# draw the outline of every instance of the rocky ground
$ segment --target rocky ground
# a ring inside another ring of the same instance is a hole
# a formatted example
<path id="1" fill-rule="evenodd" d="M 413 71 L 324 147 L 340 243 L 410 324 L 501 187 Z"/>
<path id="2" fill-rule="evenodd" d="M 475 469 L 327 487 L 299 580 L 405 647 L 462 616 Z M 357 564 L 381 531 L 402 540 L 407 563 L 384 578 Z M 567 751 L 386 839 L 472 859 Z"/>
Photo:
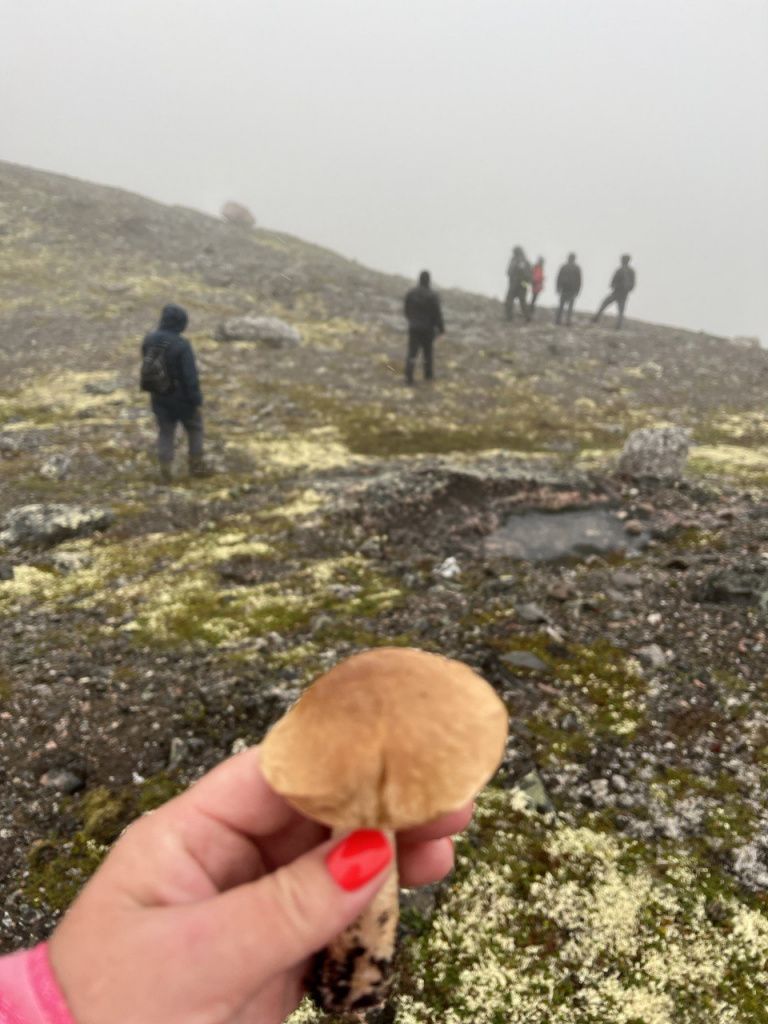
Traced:
<path id="1" fill-rule="evenodd" d="M 435 891 L 407 897 L 397 992 L 383 1019 L 408 1024 L 762 1021 L 768 952 L 768 654 L 768 354 L 721 339 L 640 323 L 555 329 L 546 310 L 532 326 L 504 324 L 500 303 L 455 291 L 443 295 L 449 336 L 438 345 L 438 382 L 409 389 L 401 385 L 403 280 L 380 275 L 289 237 L 245 228 L 105 189 L 0 163 L 0 516 L 6 517 L 0 540 L 0 840 L 3 949 L 44 937 L 127 820 L 167 798 L 237 747 L 257 739 L 316 673 L 353 651 L 384 642 L 419 646 L 465 660 L 489 678 L 510 707 L 512 729 L 506 761 L 462 844 L 456 877 Z M 151 422 L 136 386 L 138 341 L 169 299 L 185 305 L 201 367 L 213 477 L 189 481 L 180 458 L 175 486 L 156 483 Z M 685 478 L 667 483 L 619 478 L 614 456 L 632 428 L 663 423 L 687 427 L 695 443 Z M 278 316 L 300 332 L 299 345 L 215 340 L 221 322 L 242 315 Z M 576 517 L 590 514 L 612 541 L 536 560 Z M 29 518 L 17 510 L 33 504 L 63 506 Z"/>

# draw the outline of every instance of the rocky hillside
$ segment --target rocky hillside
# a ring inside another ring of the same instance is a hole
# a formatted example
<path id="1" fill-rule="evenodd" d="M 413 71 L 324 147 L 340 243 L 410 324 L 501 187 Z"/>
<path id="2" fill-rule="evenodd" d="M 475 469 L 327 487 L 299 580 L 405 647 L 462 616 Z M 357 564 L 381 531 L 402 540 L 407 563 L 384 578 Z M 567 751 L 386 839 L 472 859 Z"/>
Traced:
<path id="1" fill-rule="evenodd" d="M 0 686 L 0 896 L 4 950 L 44 936 L 127 821 L 176 792 L 232 750 L 254 741 L 317 672 L 357 649 L 386 642 L 438 650 L 481 669 L 508 703 L 514 724 L 505 765 L 483 800 L 451 882 L 407 899 L 396 991 L 383 1019 L 401 1024 L 485 1024 L 758 1021 L 764 1012 L 768 942 L 768 413 L 768 353 L 722 339 L 630 321 L 621 333 L 578 317 L 573 329 L 555 329 L 546 310 L 532 326 L 505 324 L 499 302 L 455 291 L 443 293 L 448 335 L 438 346 L 435 386 L 403 387 L 402 279 L 383 276 L 291 237 L 230 224 L 114 190 L 0 163 Z M 202 373 L 212 477 L 189 481 L 180 457 L 174 486 L 157 484 L 147 403 L 136 387 L 138 342 L 168 300 L 186 306 Z M 615 454 L 632 428 L 665 423 L 688 427 L 695 443 L 685 479 L 667 484 L 622 479 L 613 472 Z M 216 340 L 217 330 L 230 316 L 277 316 L 300 332 L 298 345 Z"/>

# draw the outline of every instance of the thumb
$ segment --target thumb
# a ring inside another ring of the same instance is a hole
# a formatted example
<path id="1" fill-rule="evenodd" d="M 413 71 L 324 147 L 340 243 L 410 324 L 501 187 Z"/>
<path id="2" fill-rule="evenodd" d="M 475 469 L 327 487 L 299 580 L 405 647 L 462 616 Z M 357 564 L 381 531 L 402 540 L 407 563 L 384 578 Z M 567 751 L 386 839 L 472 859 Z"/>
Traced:
<path id="1" fill-rule="evenodd" d="M 385 834 L 374 830 L 359 830 L 345 837 L 324 843 L 287 865 L 255 882 L 237 887 L 211 900 L 196 905 L 195 910 L 203 918 L 197 923 L 205 937 L 206 973 L 214 973 L 224 989 L 243 998 L 251 996 L 272 977 L 301 963 L 326 945 L 358 917 L 387 879 L 394 856 L 393 848 Z"/>

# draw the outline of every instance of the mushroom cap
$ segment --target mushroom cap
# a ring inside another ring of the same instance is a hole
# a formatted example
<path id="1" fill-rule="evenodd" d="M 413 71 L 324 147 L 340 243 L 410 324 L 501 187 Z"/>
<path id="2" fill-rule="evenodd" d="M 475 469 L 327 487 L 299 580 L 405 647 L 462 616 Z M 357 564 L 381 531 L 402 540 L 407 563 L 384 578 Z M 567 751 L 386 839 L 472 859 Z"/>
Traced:
<path id="1" fill-rule="evenodd" d="M 300 812 L 329 826 L 343 829 L 367 827 L 398 830 L 427 822 L 468 802 L 492 776 L 503 756 L 508 725 L 506 708 L 489 684 L 463 663 L 412 648 L 378 648 L 354 655 L 318 678 L 268 733 L 261 747 L 261 764 L 269 784 Z"/>

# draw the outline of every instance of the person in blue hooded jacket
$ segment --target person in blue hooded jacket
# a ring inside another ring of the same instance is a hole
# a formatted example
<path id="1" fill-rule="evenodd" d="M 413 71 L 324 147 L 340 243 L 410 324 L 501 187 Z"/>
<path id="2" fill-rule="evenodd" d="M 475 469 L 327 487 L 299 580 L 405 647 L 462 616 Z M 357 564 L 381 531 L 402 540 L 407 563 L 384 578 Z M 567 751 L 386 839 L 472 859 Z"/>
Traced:
<path id="1" fill-rule="evenodd" d="M 142 386 L 151 393 L 151 407 L 157 421 L 158 431 L 157 448 L 162 482 L 171 482 L 176 428 L 180 422 L 187 434 L 190 476 L 199 476 L 207 474 L 203 458 L 203 424 L 201 408 L 203 402 L 194 353 L 191 344 L 182 334 L 188 323 L 187 312 L 176 304 L 168 304 L 163 308 L 158 328 L 145 336 L 142 345 L 143 368 L 142 373 Z M 150 379 L 148 383 L 144 378 L 144 365 L 155 356 L 160 356 L 161 372 L 167 381 L 161 389 Z"/>

